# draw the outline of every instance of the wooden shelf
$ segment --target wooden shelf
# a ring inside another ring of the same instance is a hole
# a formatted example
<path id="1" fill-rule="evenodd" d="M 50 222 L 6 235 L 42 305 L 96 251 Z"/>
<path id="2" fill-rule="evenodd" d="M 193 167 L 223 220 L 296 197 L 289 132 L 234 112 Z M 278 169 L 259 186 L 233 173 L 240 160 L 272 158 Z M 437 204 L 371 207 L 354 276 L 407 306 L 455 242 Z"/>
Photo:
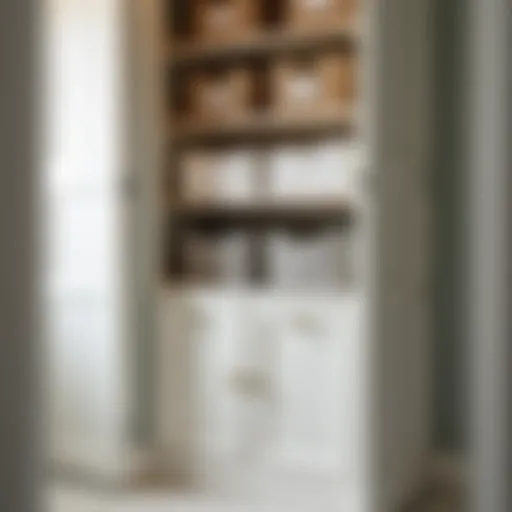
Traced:
<path id="1" fill-rule="evenodd" d="M 285 137 L 293 137 L 336 134 L 351 134 L 356 128 L 356 117 L 352 109 L 348 109 L 301 116 L 297 115 L 282 117 L 275 114 L 266 114 L 254 115 L 245 119 L 235 120 L 223 123 L 211 123 L 183 122 L 177 125 L 174 130 L 170 129 L 171 141 L 179 145 L 187 145 L 205 142 L 213 142 L 221 140 L 262 139 Z"/>
<path id="2" fill-rule="evenodd" d="M 303 201 L 297 200 L 250 203 L 227 202 L 223 203 L 189 203 L 179 202 L 171 203 L 170 209 L 173 214 L 183 218 L 200 219 L 233 220 L 243 219 L 268 220 L 290 220 L 307 221 L 341 219 L 352 216 L 357 208 L 354 201 L 344 198 L 338 198 L 329 200 Z"/>
<path id="3" fill-rule="evenodd" d="M 250 57 L 270 55 L 274 56 L 281 53 L 320 49 L 334 46 L 347 45 L 353 46 L 358 43 L 359 39 L 358 29 L 351 25 L 333 31 L 319 33 L 276 30 L 264 32 L 245 40 L 235 41 L 227 43 L 212 44 L 201 42 L 177 43 L 169 43 L 165 49 L 166 59 L 174 65 L 179 66 L 198 65 L 215 61 L 225 61 Z"/>

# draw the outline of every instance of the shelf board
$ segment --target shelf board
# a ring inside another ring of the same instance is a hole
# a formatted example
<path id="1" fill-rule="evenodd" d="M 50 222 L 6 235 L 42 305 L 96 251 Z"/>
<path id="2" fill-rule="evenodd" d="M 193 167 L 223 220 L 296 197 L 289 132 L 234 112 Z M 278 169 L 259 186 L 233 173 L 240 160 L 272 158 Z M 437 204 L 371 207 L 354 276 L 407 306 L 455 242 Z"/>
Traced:
<path id="1" fill-rule="evenodd" d="M 184 145 L 223 140 L 258 139 L 266 139 L 280 137 L 294 137 L 329 134 L 343 134 L 352 133 L 356 127 L 356 116 L 351 108 L 336 110 L 326 113 L 321 112 L 313 115 L 306 115 L 280 116 L 276 114 L 265 114 L 255 115 L 242 119 L 221 123 L 209 123 L 187 122 L 177 123 L 175 128 L 170 130 L 171 141 L 179 145 Z"/>
<path id="2" fill-rule="evenodd" d="M 354 25 L 348 25 L 334 30 L 317 33 L 292 30 L 283 30 L 265 31 L 244 40 L 216 44 L 201 42 L 177 42 L 167 44 L 165 51 L 166 59 L 174 65 L 179 66 L 195 65 L 212 62 L 259 56 L 274 55 L 281 53 L 320 49 L 337 45 L 348 44 L 352 46 L 359 42 L 359 32 Z"/>
<path id="3" fill-rule="evenodd" d="M 249 203 L 228 202 L 223 204 L 199 202 L 175 202 L 170 204 L 170 211 L 175 215 L 182 218 L 228 220 L 246 219 L 267 220 L 296 220 L 300 221 L 317 220 L 330 220 L 352 216 L 356 208 L 355 201 L 340 197 L 335 200 L 302 201 L 298 200 Z"/>
<path id="4" fill-rule="evenodd" d="M 317 298 L 321 300 L 326 298 L 336 300 L 342 299 L 345 297 L 352 297 L 357 299 L 361 296 L 362 290 L 356 286 L 344 286 L 342 285 L 313 287 L 309 286 L 295 286 L 277 285 L 259 280 L 249 279 L 245 281 L 231 283 L 221 282 L 195 281 L 184 277 L 180 277 L 171 272 L 163 272 L 161 276 L 162 284 L 167 291 L 171 291 L 188 294 L 210 294 L 213 296 L 220 294 L 224 297 L 232 295 L 238 298 L 244 294 L 249 294 L 253 297 L 256 295 L 262 298 L 289 297 Z"/>

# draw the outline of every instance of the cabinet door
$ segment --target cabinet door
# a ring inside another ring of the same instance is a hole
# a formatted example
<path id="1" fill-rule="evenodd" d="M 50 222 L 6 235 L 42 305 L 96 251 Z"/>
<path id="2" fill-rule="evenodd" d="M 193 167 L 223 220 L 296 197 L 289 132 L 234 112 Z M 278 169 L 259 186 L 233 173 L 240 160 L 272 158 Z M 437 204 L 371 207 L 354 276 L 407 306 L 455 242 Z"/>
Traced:
<path id="1" fill-rule="evenodd" d="M 220 459 L 225 458 L 232 449 L 233 439 L 233 402 L 228 392 L 227 376 L 234 361 L 236 340 L 234 304 L 225 297 L 205 292 L 178 293 L 163 298 L 159 354 L 158 411 L 159 440 L 164 452 L 165 466 L 171 466 L 173 471 L 187 474 L 200 472 L 205 464 L 214 464 Z"/>
<path id="2" fill-rule="evenodd" d="M 216 296 L 205 300 L 198 300 L 191 304 L 194 322 L 194 347 L 196 359 L 197 405 L 197 417 L 199 424 L 198 448 L 205 458 L 213 464 L 221 464 L 231 457 L 236 448 L 237 437 L 236 426 L 236 404 L 229 382 L 231 372 L 236 366 L 238 335 L 236 321 L 237 304 L 226 297 Z"/>
<path id="3" fill-rule="evenodd" d="M 251 468 L 258 465 L 268 444 L 270 414 L 272 406 L 272 364 L 275 359 L 270 336 L 271 323 L 263 306 L 257 298 L 236 294 L 217 297 L 200 305 L 206 321 L 195 342 L 197 351 L 198 405 L 201 431 L 199 449 L 210 465 L 210 469 L 220 472 L 227 470 L 231 483 Z"/>
<path id="4" fill-rule="evenodd" d="M 317 471 L 337 471 L 349 469 L 353 462 L 356 444 L 355 433 L 357 403 L 359 399 L 358 382 L 360 367 L 357 360 L 357 344 L 361 343 L 357 319 L 357 303 L 349 300 L 291 299 L 285 309 L 278 347 L 278 403 L 276 423 L 276 454 L 280 462 L 295 468 Z"/>

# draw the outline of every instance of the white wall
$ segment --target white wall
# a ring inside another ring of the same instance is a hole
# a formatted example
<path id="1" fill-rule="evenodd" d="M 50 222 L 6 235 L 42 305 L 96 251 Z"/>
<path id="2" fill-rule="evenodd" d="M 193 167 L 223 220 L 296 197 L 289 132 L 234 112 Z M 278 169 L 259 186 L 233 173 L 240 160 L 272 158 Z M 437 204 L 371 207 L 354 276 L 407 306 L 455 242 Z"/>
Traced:
<path id="1" fill-rule="evenodd" d="M 124 166 L 122 88 L 123 71 L 120 2 L 116 0 L 49 0 L 46 12 L 46 98 L 45 125 L 47 136 L 45 148 L 44 199 L 46 228 L 44 237 L 46 260 L 45 280 L 47 335 L 51 454 L 60 465 L 73 465 L 78 469 L 99 471 L 115 475 L 123 466 L 129 414 L 126 392 L 128 334 L 125 329 L 124 278 L 124 207 L 120 186 Z"/>

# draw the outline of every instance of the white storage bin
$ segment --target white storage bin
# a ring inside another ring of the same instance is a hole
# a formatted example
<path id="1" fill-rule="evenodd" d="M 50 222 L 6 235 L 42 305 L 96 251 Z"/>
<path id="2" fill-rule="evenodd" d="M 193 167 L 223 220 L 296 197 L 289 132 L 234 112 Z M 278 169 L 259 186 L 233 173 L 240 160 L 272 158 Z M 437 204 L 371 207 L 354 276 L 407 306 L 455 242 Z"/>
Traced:
<path id="1" fill-rule="evenodd" d="M 268 277 L 269 284 L 278 288 L 288 288 L 339 289 L 351 283 L 353 270 L 352 245 L 348 232 L 344 229 L 337 227 L 323 228 L 310 227 L 299 229 L 283 228 L 270 233 L 267 238 L 266 263 L 268 271 Z"/>
<path id="2" fill-rule="evenodd" d="M 306 199 L 327 200 L 341 198 L 356 198 L 361 196 L 364 170 L 363 151 L 359 145 L 336 140 L 321 144 L 295 145 L 273 150 L 269 158 L 269 195 L 274 198 L 287 199 Z"/>
<path id="3" fill-rule="evenodd" d="M 182 197 L 188 202 L 209 202 L 244 201 L 254 199 L 257 195 L 257 157 L 254 151 L 246 150 L 237 150 L 235 151 L 191 151 L 183 157 L 182 172 Z"/>
<path id="4" fill-rule="evenodd" d="M 364 180 L 364 175 L 365 169 L 363 157 L 364 151 L 359 144 L 351 142 L 332 141 L 323 144 L 317 145 L 313 157 L 315 161 L 313 168 L 315 169 L 316 179 L 312 178 L 311 186 L 313 187 L 314 193 L 327 197 L 332 194 L 339 195 L 343 197 L 360 197 Z"/>
<path id="5" fill-rule="evenodd" d="M 268 189 L 269 196 L 278 199 L 301 197 L 308 194 L 309 170 L 309 154 L 306 146 L 296 146 L 290 146 L 272 150 L 269 156 L 268 177 Z"/>
<path id="6" fill-rule="evenodd" d="M 238 231 L 221 232 L 217 231 L 199 231 L 194 230 L 184 234 L 183 241 L 183 254 L 184 274 L 191 283 L 204 283 L 213 282 L 223 284 L 238 284 L 249 281 L 250 275 L 250 237 L 246 232 Z"/>

